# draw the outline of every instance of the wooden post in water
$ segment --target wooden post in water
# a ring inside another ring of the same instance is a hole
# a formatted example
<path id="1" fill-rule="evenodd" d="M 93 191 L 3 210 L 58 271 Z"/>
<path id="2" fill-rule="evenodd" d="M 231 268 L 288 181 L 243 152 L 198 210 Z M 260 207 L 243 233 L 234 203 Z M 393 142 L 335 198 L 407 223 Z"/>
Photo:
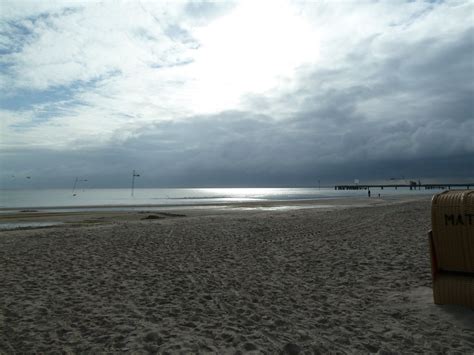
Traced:
<path id="1" fill-rule="evenodd" d="M 133 170 L 132 175 L 132 179 L 131 194 L 132 198 L 134 195 L 134 183 L 135 177 L 139 177 L 140 175 L 135 172 L 137 171 Z"/>
<path id="2" fill-rule="evenodd" d="M 78 182 L 86 182 L 89 180 L 85 179 L 80 179 L 77 177 L 76 176 L 74 183 L 72 191 L 72 195 L 75 196 L 76 196 L 75 191 Z"/>

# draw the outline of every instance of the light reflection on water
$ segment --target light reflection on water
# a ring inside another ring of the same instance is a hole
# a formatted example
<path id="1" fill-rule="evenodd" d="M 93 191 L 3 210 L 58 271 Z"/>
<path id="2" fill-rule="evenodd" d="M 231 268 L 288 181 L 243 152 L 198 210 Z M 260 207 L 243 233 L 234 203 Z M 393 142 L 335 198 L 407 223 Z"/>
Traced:
<path id="1" fill-rule="evenodd" d="M 87 189 L 75 191 L 75 196 L 67 189 L 17 190 L 0 190 L 0 208 L 17 208 L 52 207 L 59 206 L 70 207 L 93 206 L 120 206 L 143 205 L 186 205 L 234 203 L 256 201 L 283 201 L 354 197 L 366 197 L 368 192 L 364 190 L 344 191 L 338 191 L 331 188 L 205 188 L 189 188 L 187 189 L 135 189 L 133 198 L 130 189 Z M 432 195 L 439 191 L 429 190 L 412 190 L 401 188 L 397 190 L 393 189 L 371 189 L 372 196 L 377 197 L 379 192 L 384 197 L 400 195 Z"/>

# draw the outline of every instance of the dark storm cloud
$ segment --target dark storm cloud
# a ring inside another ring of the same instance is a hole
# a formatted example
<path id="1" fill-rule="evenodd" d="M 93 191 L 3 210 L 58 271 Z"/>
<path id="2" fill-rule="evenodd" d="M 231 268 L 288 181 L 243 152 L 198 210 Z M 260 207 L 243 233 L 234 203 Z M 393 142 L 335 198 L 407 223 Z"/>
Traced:
<path id="1" fill-rule="evenodd" d="M 379 63 L 371 59 L 370 47 L 365 48 L 367 59 L 358 58 L 343 69 L 330 71 L 318 70 L 303 73 L 299 91 L 287 94 L 286 105 L 300 104 L 301 113 L 294 118 L 294 125 L 307 134 L 333 134 L 339 140 L 335 147 L 336 155 L 352 160 L 369 159 L 396 159 L 459 155 L 472 155 L 474 151 L 474 128 L 473 83 L 472 79 L 474 54 L 473 30 L 469 30 L 459 38 L 450 40 L 444 46 L 434 41 L 425 41 L 406 47 L 401 46 L 389 60 Z M 345 84 L 339 86 L 330 84 L 341 82 L 341 78 L 347 79 Z"/>
<path id="2" fill-rule="evenodd" d="M 438 154 L 439 146 L 432 146 L 426 151 L 408 156 L 399 153 L 412 143 L 411 138 L 416 130 L 406 122 L 398 123 L 388 126 L 367 126 L 342 133 L 319 131 L 317 126 L 310 126 L 306 116 L 299 117 L 291 124 L 275 121 L 268 116 L 233 111 L 214 116 L 202 116 L 180 122 L 162 122 L 138 132 L 135 138 L 113 144 L 106 149 L 71 152 L 40 151 L 41 160 L 36 152 L 25 151 L 20 156 L 25 175 L 34 175 L 34 182 L 23 180 L 23 184 L 34 183 L 40 186 L 50 184 L 68 187 L 72 177 L 86 174 L 91 186 L 125 186 L 129 184 L 131 169 L 138 169 L 141 174 L 139 186 L 257 186 L 314 185 L 319 178 L 327 184 L 342 181 L 350 181 L 355 178 L 370 180 L 387 180 L 392 177 L 423 178 L 427 177 L 450 178 L 464 178 L 471 176 L 474 159 L 472 154 L 464 154 L 459 151 L 452 151 L 447 154 Z M 16 155 L 10 159 L 4 159 L 13 170 L 21 171 Z M 378 145 L 398 154 L 379 158 Z"/>

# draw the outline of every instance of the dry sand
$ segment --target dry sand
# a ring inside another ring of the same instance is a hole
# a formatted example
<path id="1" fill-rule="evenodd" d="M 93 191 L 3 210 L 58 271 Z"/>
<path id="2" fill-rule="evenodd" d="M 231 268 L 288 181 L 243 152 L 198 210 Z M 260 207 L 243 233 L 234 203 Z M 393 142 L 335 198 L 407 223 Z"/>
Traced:
<path id="1" fill-rule="evenodd" d="M 180 211 L 186 218 L 158 213 L 72 214 L 55 217 L 70 224 L 52 228 L 0 232 L 0 353 L 29 352 L 119 352 L 292 353 L 413 353 L 474 353 L 474 311 L 460 306 L 433 306 L 426 231 L 430 229 L 429 198 L 416 201 L 373 201 L 363 208 L 360 200 L 336 208 L 337 203 L 322 209 L 314 208 L 282 211 L 225 209 Z M 53 218 L 46 213 L 38 218 Z M 150 215 L 157 217 L 142 220 Z"/>

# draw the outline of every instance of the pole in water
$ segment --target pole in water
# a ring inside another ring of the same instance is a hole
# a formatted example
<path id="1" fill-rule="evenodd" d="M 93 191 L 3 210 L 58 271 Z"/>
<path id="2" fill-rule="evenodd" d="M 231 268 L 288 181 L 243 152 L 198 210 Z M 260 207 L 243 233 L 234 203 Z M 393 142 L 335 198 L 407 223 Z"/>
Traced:
<path id="1" fill-rule="evenodd" d="M 89 180 L 85 179 L 78 179 L 78 177 L 76 177 L 74 183 L 72 191 L 72 195 L 75 196 L 76 196 L 75 191 L 76 187 L 78 182 L 86 182 Z"/>
<path id="2" fill-rule="evenodd" d="M 75 196 L 74 192 L 77 184 L 78 178 L 79 177 L 76 177 L 74 183 L 72 191 L 72 195 Z"/>
<path id="3" fill-rule="evenodd" d="M 135 172 L 137 171 L 133 170 L 132 175 L 132 180 L 131 195 L 133 198 L 134 194 L 134 183 L 135 177 L 139 177 L 140 175 Z"/>

